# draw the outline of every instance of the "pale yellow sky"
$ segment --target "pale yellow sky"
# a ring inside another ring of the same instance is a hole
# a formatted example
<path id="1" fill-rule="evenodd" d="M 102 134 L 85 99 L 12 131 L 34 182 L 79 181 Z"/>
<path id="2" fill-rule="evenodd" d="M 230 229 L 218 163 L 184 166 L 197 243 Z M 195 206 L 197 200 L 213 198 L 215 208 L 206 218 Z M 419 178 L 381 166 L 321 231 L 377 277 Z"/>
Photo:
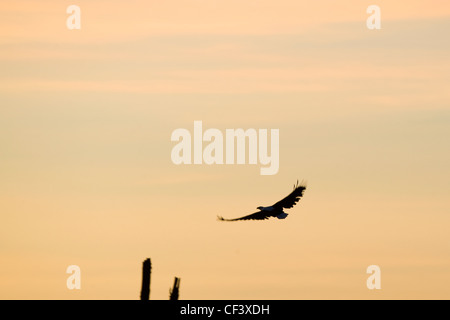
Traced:
<path id="1" fill-rule="evenodd" d="M 443 1 L 240 1 L 80 1 L 82 30 L 66 29 L 66 9 L 72 2 L 1 1 L 0 9 L 0 299 L 135 299 L 139 297 L 142 261 L 149 256 L 153 263 L 151 299 L 167 299 L 174 275 L 181 278 L 181 299 L 448 299 L 450 295 L 450 201 L 450 153 L 447 146 L 450 129 L 449 91 L 450 57 L 450 3 Z M 193 131 L 194 120 L 202 120 L 204 128 L 280 129 L 280 173 L 261 177 L 258 165 L 174 165 L 171 160 L 171 132 L 179 127 Z M 257 222 L 219 223 L 215 216 L 236 217 L 254 212 L 258 205 L 270 205 L 287 195 L 296 179 L 309 181 L 304 197 L 286 219 Z M 66 289 L 66 267 L 74 264 L 81 267 L 82 290 Z M 368 290 L 366 268 L 373 264 L 381 266 L 382 290 Z M 372 4 L 380 5 L 382 30 L 366 29 L 367 7 Z"/>

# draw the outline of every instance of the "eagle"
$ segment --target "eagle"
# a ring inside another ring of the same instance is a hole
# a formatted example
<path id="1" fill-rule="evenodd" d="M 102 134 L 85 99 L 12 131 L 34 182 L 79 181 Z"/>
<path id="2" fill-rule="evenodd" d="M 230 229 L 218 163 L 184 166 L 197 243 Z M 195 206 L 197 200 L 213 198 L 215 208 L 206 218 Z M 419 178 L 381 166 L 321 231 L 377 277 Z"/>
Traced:
<path id="1" fill-rule="evenodd" d="M 251 214 L 243 217 L 232 219 L 226 219 L 218 215 L 218 220 L 223 221 L 229 221 L 252 220 L 265 220 L 271 217 L 275 217 L 279 219 L 284 219 L 289 215 L 282 210 L 287 209 L 293 208 L 297 203 L 303 195 L 303 194 L 306 189 L 306 185 L 303 181 L 299 186 L 298 179 L 296 184 L 294 184 L 294 188 L 292 192 L 287 196 L 281 200 L 271 206 L 265 207 L 261 206 L 257 207 L 260 211 Z"/>

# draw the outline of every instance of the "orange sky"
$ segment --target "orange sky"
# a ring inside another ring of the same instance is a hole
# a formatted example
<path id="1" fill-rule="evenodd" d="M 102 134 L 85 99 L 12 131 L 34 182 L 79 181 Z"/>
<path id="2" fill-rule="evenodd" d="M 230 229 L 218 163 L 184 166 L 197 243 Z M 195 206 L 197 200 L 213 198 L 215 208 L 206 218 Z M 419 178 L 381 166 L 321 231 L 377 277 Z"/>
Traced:
<path id="1" fill-rule="evenodd" d="M 450 298 L 449 170 L 450 153 L 447 146 L 450 132 L 449 92 L 450 56 L 449 28 L 450 4 L 446 1 L 267 1 L 208 1 L 204 0 L 140 1 L 76 1 L 81 9 L 81 30 L 66 29 L 68 2 L 14 0 L 0 3 L 0 258 L 0 299 L 135 299 L 139 297 L 142 261 L 149 256 L 153 263 L 151 299 L 166 299 L 175 275 L 181 278 L 180 299 L 446 299 Z M 259 165 L 174 165 L 171 161 L 171 132 L 179 127 L 192 131 L 194 120 L 202 120 L 204 128 L 280 129 L 280 171 L 274 176 L 260 176 Z M 236 217 L 254 212 L 258 205 L 270 205 L 289 193 L 296 179 L 309 181 L 304 197 L 286 219 L 260 222 L 219 223 L 215 216 Z M 67 290 L 65 269 L 72 264 L 81 266 L 82 290 Z M 382 290 L 368 290 L 366 268 L 373 264 L 381 266 Z M 367 7 L 372 4 L 380 5 L 382 30 L 366 29 Z"/>

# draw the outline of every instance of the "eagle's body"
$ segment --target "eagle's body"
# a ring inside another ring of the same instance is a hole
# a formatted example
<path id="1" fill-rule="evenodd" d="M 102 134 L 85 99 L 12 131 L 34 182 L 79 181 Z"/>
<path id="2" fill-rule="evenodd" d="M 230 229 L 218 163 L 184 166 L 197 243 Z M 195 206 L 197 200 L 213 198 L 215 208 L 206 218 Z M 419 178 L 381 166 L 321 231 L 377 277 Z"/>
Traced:
<path id="1" fill-rule="evenodd" d="M 228 221 L 251 220 L 263 220 L 267 219 L 271 217 L 275 217 L 279 219 L 284 219 L 289 215 L 282 210 L 284 209 L 288 209 L 293 207 L 300 199 L 303 195 L 304 190 L 306 189 L 306 185 L 302 184 L 298 186 L 298 180 L 296 185 L 294 185 L 294 190 L 287 196 L 283 199 L 271 206 L 265 207 L 261 206 L 257 207 L 260 211 L 254 213 L 240 218 L 232 219 L 225 219 L 219 216 L 218 219 L 222 221 Z"/>
<path id="2" fill-rule="evenodd" d="M 260 206 L 256 208 L 262 211 L 267 211 L 269 212 L 274 210 L 275 209 L 271 206 L 267 207 Z"/>

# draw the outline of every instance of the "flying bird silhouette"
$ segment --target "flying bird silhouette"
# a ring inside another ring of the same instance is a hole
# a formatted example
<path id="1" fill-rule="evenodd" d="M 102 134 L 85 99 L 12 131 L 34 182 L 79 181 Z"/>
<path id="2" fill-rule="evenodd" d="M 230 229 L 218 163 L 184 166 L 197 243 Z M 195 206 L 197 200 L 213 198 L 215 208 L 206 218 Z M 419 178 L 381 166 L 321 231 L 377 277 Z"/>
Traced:
<path id="1" fill-rule="evenodd" d="M 306 184 L 302 182 L 299 186 L 297 179 L 297 184 L 294 184 L 294 190 L 287 196 L 281 200 L 271 206 L 265 207 L 261 206 L 257 207 L 260 211 L 254 213 L 243 217 L 232 219 L 226 219 L 220 216 L 217 217 L 221 221 L 229 221 L 252 220 L 265 220 L 271 217 L 275 217 L 279 219 L 284 219 L 289 215 L 282 210 L 285 209 L 289 209 L 293 207 L 299 201 L 303 194 L 306 188 Z"/>

